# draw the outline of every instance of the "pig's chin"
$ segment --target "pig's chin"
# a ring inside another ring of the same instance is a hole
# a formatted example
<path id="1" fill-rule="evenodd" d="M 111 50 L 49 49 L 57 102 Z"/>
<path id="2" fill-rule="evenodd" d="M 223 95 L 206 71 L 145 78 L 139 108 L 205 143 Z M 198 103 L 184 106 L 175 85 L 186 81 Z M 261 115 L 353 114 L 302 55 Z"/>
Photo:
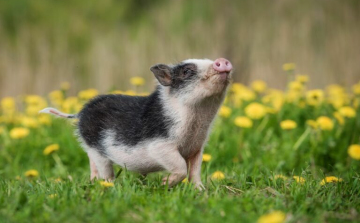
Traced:
<path id="1" fill-rule="evenodd" d="M 230 73 L 228 72 L 219 72 L 215 74 L 212 77 L 216 82 L 226 84 L 229 82 L 230 78 Z"/>

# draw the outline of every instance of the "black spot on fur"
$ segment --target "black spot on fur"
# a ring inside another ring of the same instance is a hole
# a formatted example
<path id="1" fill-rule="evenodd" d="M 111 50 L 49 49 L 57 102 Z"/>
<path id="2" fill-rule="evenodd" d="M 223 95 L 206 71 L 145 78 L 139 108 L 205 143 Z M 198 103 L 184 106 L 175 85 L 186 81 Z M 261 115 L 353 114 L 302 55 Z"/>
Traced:
<path id="1" fill-rule="evenodd" d="M 195 64 L 191 63 L 181 63 L 183 64 L 179 64 L 172 68 L 171 72 L 172 76 L 172 83 L 170 87 L 170 93 L 174 93 L 186 86 L 188 81 L 189 82 L 193 81 L 197 78 L 199 78 L 198 76 L 198 72 L 197 67 Z"/>
<path id="2" fill-rule="evenodd" d="M 166 116 L 160 103 L 159 92 L 157 89 L 154 93 L 149 96 L 145 97 L 118 95 L 102 95 L 90 101 L 79 114 L 79 121 L 78 126 L 80 135 L 89 146 L 97 148 L 101 154 L 105 154 L 105 149 L 101 144 L 101 140 L 104 138 L 107 130 L 115 133 L 116 145 L 122 145 L 133 146 L 147 139 L 159 137 L 168 137 L 169 131 L 172 121 Z"/>

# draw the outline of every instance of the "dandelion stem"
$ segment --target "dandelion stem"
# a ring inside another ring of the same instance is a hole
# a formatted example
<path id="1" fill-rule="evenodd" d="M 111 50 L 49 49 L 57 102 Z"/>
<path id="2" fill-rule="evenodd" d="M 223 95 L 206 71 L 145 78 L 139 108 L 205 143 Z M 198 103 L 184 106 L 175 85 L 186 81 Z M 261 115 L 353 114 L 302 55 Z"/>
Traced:
<path id="1" fill-rule="evenodd" d="M 300 146 L 309 134 L 311 130 L 309 127 L 304 131 L 304 132 L 299 138 L 295 144 L 294 143 L 293 150 L 295 150 L 296 151 Z"/>

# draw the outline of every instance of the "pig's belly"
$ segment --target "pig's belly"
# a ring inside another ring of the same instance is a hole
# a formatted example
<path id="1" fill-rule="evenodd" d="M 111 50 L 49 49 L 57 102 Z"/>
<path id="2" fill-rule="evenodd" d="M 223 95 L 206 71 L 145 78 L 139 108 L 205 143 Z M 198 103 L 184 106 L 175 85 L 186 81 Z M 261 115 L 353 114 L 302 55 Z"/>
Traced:
<path id="1" fill-rule="evenodd" d="M 148 154 L 148 150 L 144 148 L 136 148 L 132 149 L 126 148 L 119 146 L 113 147 L 107 149 L 106 154 L 107 152 L 107 157 L 111 160 L 116 164 L 122 166 L 128 170 L 138 172 L 142 174 L 146 174 L 152 172 L 160 171 L 164 169 L 157 161 Z"/>

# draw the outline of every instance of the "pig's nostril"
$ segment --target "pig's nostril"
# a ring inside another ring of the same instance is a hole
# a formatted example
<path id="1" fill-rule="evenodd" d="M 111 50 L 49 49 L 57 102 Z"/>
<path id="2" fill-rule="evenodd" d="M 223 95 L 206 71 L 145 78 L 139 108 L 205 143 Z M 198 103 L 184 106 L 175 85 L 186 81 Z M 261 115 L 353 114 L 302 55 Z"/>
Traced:
<path id="1" fill-rule="evenodd" d="M 218 62 L 217 61 L 216 66 L 220 67 L 220 63 Z"/>

